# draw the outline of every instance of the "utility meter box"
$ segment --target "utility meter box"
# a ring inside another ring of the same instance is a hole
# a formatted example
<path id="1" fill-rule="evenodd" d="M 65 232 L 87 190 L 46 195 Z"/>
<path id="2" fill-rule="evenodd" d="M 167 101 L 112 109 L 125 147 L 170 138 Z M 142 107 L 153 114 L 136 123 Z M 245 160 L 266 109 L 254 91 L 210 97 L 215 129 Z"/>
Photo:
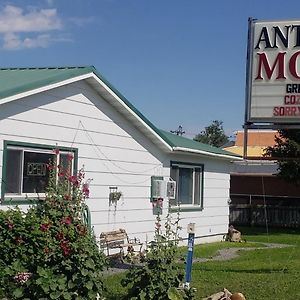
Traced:
<path id="1" fill-rule="evenodd" d="M 195 223 L 189 223 L 187 227 L 187 232 L 190 233 L 195 233 Z"/>
<path id="2" fill-rule="evenodd" d="M 170 199 L 175 199 L 176 197 L 176 181 L 168 181 L 167 184 L 167 197 Z"/>
<path id="3" fill-rule="evenodd" d="M 152 198 L 164 198 L 166 195 L 166 181 L 162 180 L 153 180 L 152 187 Z"/>

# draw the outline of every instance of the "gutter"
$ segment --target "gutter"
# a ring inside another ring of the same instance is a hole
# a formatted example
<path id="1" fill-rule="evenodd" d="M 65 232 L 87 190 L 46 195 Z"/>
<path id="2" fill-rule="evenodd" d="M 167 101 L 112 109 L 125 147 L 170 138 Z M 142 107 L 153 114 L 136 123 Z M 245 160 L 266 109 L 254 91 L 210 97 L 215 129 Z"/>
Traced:
<path id="1" fill-rule="evenodd" d="M 243 158 L 241 157 L 228 155 L 222 154 L 213 153 L 204 151 L 203 150 L 199 150 L 182 147 L 173 147 L 173 151 L 187 152 L 190 153 L 201 154 L 206 156 L 217 157 L 229 160 L 243 160 Z"/>

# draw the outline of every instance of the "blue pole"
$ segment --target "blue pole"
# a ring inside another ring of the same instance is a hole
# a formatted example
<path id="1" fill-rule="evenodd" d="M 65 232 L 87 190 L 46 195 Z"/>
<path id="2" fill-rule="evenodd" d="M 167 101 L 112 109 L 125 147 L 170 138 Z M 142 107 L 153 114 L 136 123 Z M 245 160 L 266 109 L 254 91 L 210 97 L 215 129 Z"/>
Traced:
<path id="1" fill-rule="evenodd" d="M 190 283 L 191 281 L 192 263 L 193 256 L 194 238 L 195 234 L 193 233 L 189 233 L 188 240 L 188 249 L 186 265 L 185 283 L 185 287 L 189 288 Z"/>

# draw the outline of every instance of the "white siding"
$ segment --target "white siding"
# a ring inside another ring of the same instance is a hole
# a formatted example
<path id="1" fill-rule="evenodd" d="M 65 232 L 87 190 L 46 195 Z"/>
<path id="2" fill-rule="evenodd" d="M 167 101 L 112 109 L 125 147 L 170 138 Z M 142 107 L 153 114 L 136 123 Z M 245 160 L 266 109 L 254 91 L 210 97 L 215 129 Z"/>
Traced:
<path id="1" fill-rule="evenodd" d="M 171 160 L 182 162 L 186 162 L 202 164 L 204 165 L 204 176 L 203 199 L 203 211 L 194 211 L 182 212 L 181 215 L 182 220 L 181 224 L 185 229 L 188 223 L 195 223 L 196 233 L 196 243 L 211 241 L 220 241 L 225 233 L 227 232 L 229 219 L 229 209 L 228 202 L 229 198 L 230 180 L 229 170 L 230 166 L 230 162 L 221 159 L 201 157 L 193 155 L 172 155 Z M 187 236 L 186 229 L 182 236 Z"/>
<path id="2" fill-rule="evenodd" d="M 229 175 L 229 163 L 222 160 L 201 158 L 195 155 L 169 155 L 162 153 L 127 120 L 115 111 L 113 107 L 92 90 L 84 81 L 1 105 L 0 116 L 0 166 L 2 170 L 3 146 L 3 140 L 7 140 L 52 145 L 57 145 L 78 148 L 79 157 L 78 166 L 84 165 L 86 173 L 86 178 L 91 178 L 91 198 L 87 200 L 92 216 L 92 222 L 97 238 L 101 232 L 119 228 L 125 228 L 129 234 L 138 237 L 143 241 L 152 239 L 155 220 L 150 201 L 150 188 L 152 175 L 169 177 L 169 165 L 171 160 L 204 164 L 204 211 L 185 212 L 181 214 L 181 224 L 184 228 L 181 236 L 186 237 L 186 225 L 191 222 L 196 223 L 196 236 L 216 235 L 227 231 L 228 221 Z M 123 195 L 116 207 L 110 206 L 108 200 L 109 186 L 117 186 Z M 164 217 L 167 210 L 167 203 L 164 203 Z M 216 240 L 220 236 L 210 238 Z"/>

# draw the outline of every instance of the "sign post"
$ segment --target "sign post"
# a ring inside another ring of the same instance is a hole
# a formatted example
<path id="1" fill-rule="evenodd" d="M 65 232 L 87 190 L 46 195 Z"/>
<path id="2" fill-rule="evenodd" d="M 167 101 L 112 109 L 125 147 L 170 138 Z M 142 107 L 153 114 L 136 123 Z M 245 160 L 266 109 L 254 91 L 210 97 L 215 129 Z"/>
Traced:
<path id="1" fill-rule="evenodd" d="M 186 267 L 185 282 L 184 287 L 186 288 L 190 288 L 191 276 L 192 268 L 193 250 L 194 245 L 195 229 L 195 223 L 190 223 L 189 222 L 187 231 L 188 233 L 188 249 Z"/>

